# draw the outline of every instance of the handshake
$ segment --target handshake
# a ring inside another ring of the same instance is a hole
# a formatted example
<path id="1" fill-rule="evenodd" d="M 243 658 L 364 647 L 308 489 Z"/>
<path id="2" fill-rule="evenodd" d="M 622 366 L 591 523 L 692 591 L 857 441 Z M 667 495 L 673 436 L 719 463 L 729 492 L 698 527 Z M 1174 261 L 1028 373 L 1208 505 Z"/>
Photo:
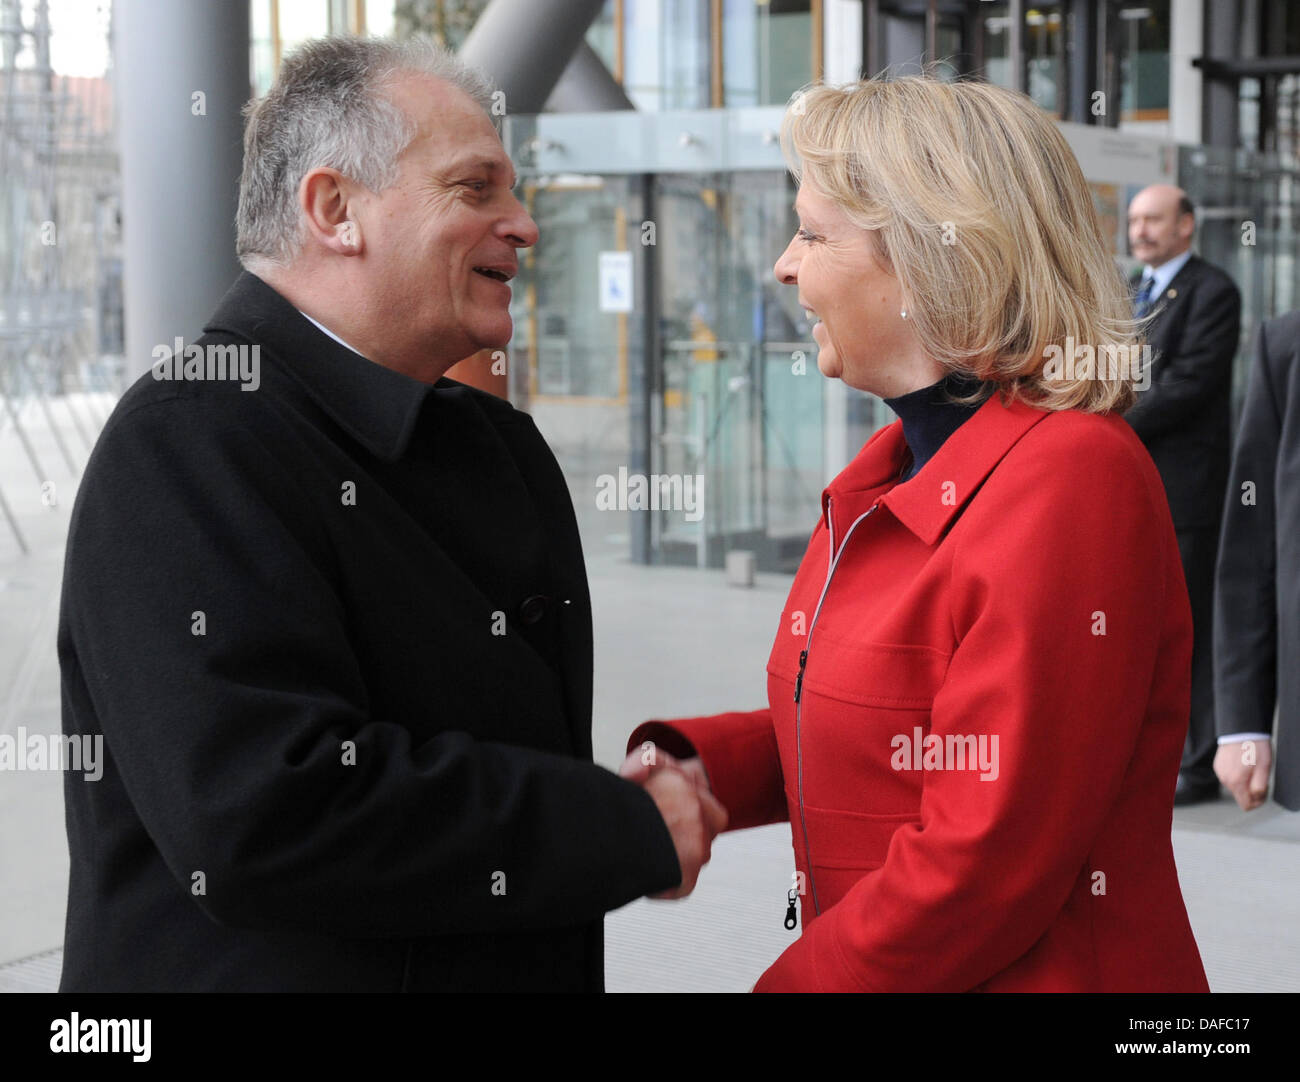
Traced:
<path id="1" fill-rule="evenodd" d="M 676 899 L 689 895 L 694 888 L 701 868 L 710 858 L 712 840 L 727 827 L 728 816 L 726 810 L 712 794 L 706 772 L 698 757 L 678 759 L 650 743 L 630 752 L 620 768 L 620 776 L 643 787 L 654 801 L 671 835 L 682 874 L 678 887 L 650 896 L 659 899 Z"/>

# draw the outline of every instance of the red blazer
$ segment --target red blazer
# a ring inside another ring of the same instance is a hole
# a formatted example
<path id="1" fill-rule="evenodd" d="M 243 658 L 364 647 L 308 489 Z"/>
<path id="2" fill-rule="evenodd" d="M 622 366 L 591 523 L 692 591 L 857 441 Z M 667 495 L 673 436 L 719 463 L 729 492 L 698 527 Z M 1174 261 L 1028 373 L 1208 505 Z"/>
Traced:
<path id="1" fill-rule="evenodd" d="M 1158 473 L 1134 432 L 1118 417 L 1005 405 L 995 395 L 958 429 L 913 479 L 897 484 L 906 453 L 900 422 L 879 431 L 823 494 L 823 513 L 794 581 L 768 662 L 768 710 L 647 723 L 632 733 L 629 748 L 651 739 L 677 755 L 698 752 L 735 829 L 789 819 L 801 895 L 802 934 L 760 978 L 757 991 L 1209 991 L 1178 883 L 1171 844 L 1172 799 L 1189 716 L 1192 619 L 1168 506 Z"/>

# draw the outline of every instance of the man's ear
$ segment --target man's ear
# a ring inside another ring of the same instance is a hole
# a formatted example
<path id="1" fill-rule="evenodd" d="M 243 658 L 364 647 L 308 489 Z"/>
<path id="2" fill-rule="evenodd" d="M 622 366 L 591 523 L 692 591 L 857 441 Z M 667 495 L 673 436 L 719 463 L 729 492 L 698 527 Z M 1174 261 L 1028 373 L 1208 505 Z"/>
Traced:
<path id="1" fill-rule="evenodd" d="M 363 241 L 359 224 L 349 215 L 350 200 L 354 187 L 347 177 L 333 168 L 319 167 L 308 172 L 300 183 L 299 202 L 308 234 L 324 247 L 340 255 L 356 255 L 361 253 Z"/>
<path id="2" fill-rule="evenodd" d="M 1190 240 L 1194 232 L 1196 223 L 1194 214 L 1183 214 L 1179 216 L 1178 227 L 1178 235 L 1183 239 Z"/>

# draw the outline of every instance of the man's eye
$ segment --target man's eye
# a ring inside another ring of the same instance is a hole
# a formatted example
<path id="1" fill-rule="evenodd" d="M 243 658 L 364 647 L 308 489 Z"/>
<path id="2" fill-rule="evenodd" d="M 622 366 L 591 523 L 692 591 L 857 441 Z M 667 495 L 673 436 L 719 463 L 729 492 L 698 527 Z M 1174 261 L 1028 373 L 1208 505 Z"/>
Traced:
<path id="1" fill-rule="evenodd" d="M 464 186 L 468 187 L 477 192 L 485 190 L 487 186 L 487 182 L 482 180 L 470 180 L 462 182 Z"/>

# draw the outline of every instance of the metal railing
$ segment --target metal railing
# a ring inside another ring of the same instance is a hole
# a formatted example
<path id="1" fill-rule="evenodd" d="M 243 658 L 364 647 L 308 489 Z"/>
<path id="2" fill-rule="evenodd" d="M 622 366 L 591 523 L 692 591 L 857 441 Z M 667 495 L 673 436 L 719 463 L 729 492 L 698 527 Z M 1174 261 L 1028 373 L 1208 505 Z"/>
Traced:
<path id="1" fill-rule="evenodd" d="M 110 121 L 105 121 L 108 78 L 72 80 L 55 74 L 49 64 L 49 5 L 42 0 L 25 12 L 18 0 L 0 0 L 0 173 L 6 178 L 0 199 L 0 440 L 14 439 L 41 487 L 51 477 L 29 429 L 29 413 L 38 411 L 54 443 L 58 459 L 76 478 L 108 413 L 99 396 L 120 390 L 120 301 L 105 287 L 106 273 L 117 261 L 118 172 Z M 0 514 L 21 553 L 29 548 L 13 509 L 0 490 Z"/>

